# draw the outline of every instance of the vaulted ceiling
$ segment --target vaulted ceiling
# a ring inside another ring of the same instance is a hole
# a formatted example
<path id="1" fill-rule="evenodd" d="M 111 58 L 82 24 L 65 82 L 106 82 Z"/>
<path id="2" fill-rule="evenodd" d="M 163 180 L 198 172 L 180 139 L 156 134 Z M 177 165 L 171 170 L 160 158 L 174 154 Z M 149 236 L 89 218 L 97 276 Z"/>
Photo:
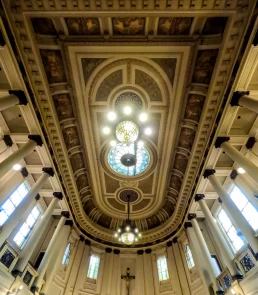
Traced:
<path id="1" fill-rule="evenodd" d="M 25 68 L 23 73 L 31 92 L 31 100 L 58 171 L 68 205 L 79 230 L 89 237 L 103 243 L 117 245 L 113 233 L 126 217 L 126 203 L 121 196 L 128 191 L 136 197 L 131 206 L 132 218 L 143 233 L 142 238 L 136 246 L 153 244 L 163 241 L 174 235 L 181 229 L 196 189 L 217 123 L 215 118 L 223 109 L 224 95 L 231 82 L 230 78 L 254 5 L 254 1 L 199 1 L 150 1 L 63 1 L 59 0 L 21 1 L 6 1 L 5 9 L 17 43 L 17 51 Z M 135 122 L 141 110 L 148 114 L 148 122 L 139 124 L 140 132 L 150 156 L 150 166 L 137 176 L 125 176 L 114 172 L 108 165 L 107 156 L 114 133 L 103 135 L 102 130 L 108 123 L 113 131 L 117 124 L 126 119 L 119 110 L 120 106 L 129 103 L 134 107 L 132 118 Z M 119 114 L 118 122 L 107 123 L 107 114 L 111 109 Z M 147 137 L 142 132 L 145 125 L 152 128 L 152 134 Z"/>

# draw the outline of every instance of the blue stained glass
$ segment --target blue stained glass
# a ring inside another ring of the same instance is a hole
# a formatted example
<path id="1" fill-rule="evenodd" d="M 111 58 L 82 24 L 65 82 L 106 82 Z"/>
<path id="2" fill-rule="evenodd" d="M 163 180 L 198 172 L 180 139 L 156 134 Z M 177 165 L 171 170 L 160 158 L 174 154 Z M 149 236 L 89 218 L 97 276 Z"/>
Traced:
<path id="1" fill-rule="evenodd" d="M 150 162 L 150 156 L 148 151 L 143 147 L 138 147 L 133 143 L 125 144 L 127 143 L 120 143 L 111 149 L 108 155 L 108 162 L 111 168 L 116 172 L 120 174 L 128 176 L 132 176 L 137 175 L 143 172 L 148 166 Z M 121 163 L 121 157 L 126 154 L 136 155 L 136 164 L 132 166 L 126 166 Z"/>

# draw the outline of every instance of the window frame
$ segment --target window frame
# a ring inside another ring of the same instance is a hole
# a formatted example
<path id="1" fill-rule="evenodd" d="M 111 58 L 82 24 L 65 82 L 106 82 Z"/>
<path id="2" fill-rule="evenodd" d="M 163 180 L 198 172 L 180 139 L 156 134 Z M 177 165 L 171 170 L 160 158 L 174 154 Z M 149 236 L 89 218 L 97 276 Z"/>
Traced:
<path id="1" fill-rule="evenodd" d="M 164 253 L 163 255 L 158 256 L 156 260 L 157 269 L 158 279 L 159 283 L 161 284 L 168 281 L 170 279 L 168 265 L 167 257 Z M 160 271 L 159 264 L 161 267 L 161 263 L 160 265 L 159 262 L 161 259 L 165 259 L 166 266 L 166 270 L 165 271 L 161 269 Z M 168 277 L 163 279 L 163 273 L 166 272 Z M 161 273 L 161 277 L 160 275 Z"/>
<path id="2" fill-rule="evenodd" d="M 68 266 L 70 261 L 71 253 L 72 249 L 72 245 L 71 242 L 68 242 L 67 246 L 66 246 L 64 254 L 62 260 L 62 265 L 64 266 Z M 66 253 L 67 251 L 68 248 L 68 253 Z M 64 262 L 66 263 L 63 263 Z"/>
<path id="3" fill-rule="evenodd" d="M 89 261 L 87 273 L 87 280 L 89 280 L 95 282 L 98 280 L 100 268 L 101 259 L 100 255 L 96 253 L 92 253 L 89 257 Z M 94 265 L 93 273 L 93 277 L 90 277 L 89 274 L 91 263 L 91 258 L 93 257 L 97 257 L 99 261 L 97 268 L 97 274 L 95 279 L 94 275 L 96 270 L 95 269 L 96 265 Z"/>
<path id="4" fill-rule="evenodd" d="M 236 232 L 240 232 L 239 231 L 236 224 L 235 224 L 234 220 L 232 220 L 230 216 L 226 210 L 221 206 L 216 210 L 215 217 L 215 218 L 217 222 L 218 228 L 219 226 L 220 231 L 224 237 L 234 256 L 241 252 L 242 251 L 245 246 L 246 248 L 247 243 L 246 239 L 239 236 L 239 237 L 243 242 L 243 246 L 237 250 L 231 241 L 227 233 L 223 227 L 223 226 L 220 221 L 218 216 L 221 210 L 225 211 L 225 212 L 231 223 L 234 228 L 235 228 Z"/>
<path id="5" fill-rule="evenodd" d="M 26 244 L 30 238 L 32 234 L 35 227 L 39 221 L 41 216 L 42 216 L 42 211 L 40 206 L 38 205 L 40 204 L 36 204 L 30 211 L 27 215 L 25 219 L 24 219 L 22 223 L 17 230 L 14 235 L 11 239 L 13 244 L 21 250 L 26 246 Z M 35 208 L 37 208 L 39 212 L 39 214 L 37 218 L 33 217 L 35 221 L 31 228 L 28 226 L 30 230 L 29 231 L 27 235 L 23 241 L 21 245 L 18 244 L 15 240 L 15 238 L 19 233 L 22 227 L 24 226 L 32 212 Z"/>
<path id="6" fill-rule="evenodd" d="M 21 203 L 30 191 L 30 187 L 27 181 L 23 181 L 17 186 L 16 187 L 0 205 L 0 214 L 3 210 L 7 218 L 2 224 L 0 222 L 0 227 L 2 227 L 5 223 L 15 211 L 17 208 Z M 11 198 L 18 190 L 21 186 L 25 186 L 25 187 L 27 191 L 25 195 L 23 196 L 17 205 L 15 205 Z M 8 201 L 11 202 L 11 203 L 14 208 L 14 209 L 9 216 L 5 209 L 3 209 L 3 207 Z"/>
<path id="7" fill-rule="evenodd" d="M 193 270 L 195 266 L 195 262 L 193 258 L 193 254 L 190 247 L 189 243 L 187 243 L 184 248 L 184 252 L 186 261 L 189 271 Z M 190 261 L 191 265 L 190 267 L 189 263 Z"/>

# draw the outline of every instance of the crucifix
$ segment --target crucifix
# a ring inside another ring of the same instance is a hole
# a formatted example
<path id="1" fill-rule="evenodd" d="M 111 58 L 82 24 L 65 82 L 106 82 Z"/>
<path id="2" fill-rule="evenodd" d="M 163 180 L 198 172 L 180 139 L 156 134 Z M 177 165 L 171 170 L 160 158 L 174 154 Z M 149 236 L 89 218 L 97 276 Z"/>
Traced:
<path id="1" fill-rule="evenodd" d="M 135 276 L 130 276 L 130 272 L 129 274 L 130 269 L 128 267 L 127 269 L 127 273 L 126 275 L 122 275 L 121 278 L 121 279 L 125 280 L 126 284 L 126 295 L 129 295 L 130 287 L 130 281 L 135 279 Z"/>

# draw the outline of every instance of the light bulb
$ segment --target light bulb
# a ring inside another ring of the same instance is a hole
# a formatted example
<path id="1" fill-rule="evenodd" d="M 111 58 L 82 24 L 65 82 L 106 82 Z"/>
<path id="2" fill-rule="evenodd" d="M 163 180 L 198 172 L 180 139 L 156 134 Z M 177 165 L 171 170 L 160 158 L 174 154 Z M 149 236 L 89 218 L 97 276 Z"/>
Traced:
<path id="1" fill-rule="evenodd" d="M 147 119 L 147 115 L 144 113 L 140 114 L 140 118 L 139 116 L 140 121 L 145 122 Z"/>
<path id="2" fill-rule="evenodd" d="M 103 130 L 104 135 L 105 134 L 109 134 L 110 132 L 110 128 L 108 127 L 104 127 Z"/>
<path id="3" fill-rule="evenodd" d="M 146 136 L 147 135 L 151 135 L 152 131 L 151 128 L 146 128 L 145 131 Z"/>
<path id="4" fill-rule="evenodd" d="M 126 228 L 126 231 L 129 231 L 130 229 L 130 227 L 128 225 Z"/>
<path id="5" fill-rule="evenodd" d="M 113 139 L 110 143 L 110 144 L 112 147 L 116 146 L 116 141 L 114 140 Z"/>
<path id="6" fill-rule="evenodd" d="M 138 235 L 140 238 L 142 236 L 140 232 Z"/>
<path id="7" fill-rule="evenodd" d="M 109 112 L 108 114 L 108 118 L 110 121 L 114 121 L 116 118 L 116 113 L 112 112 Z"/>
<path id="8" fill-rule="evenodd" d="M 19 290 L 22 290 L 23 289 L 23 285 L 22 284 L 19 288 Z"/>
<path id="9" fill-rule="evenodd" d="M 240 166 L 237 170 L 238 173 L 243 174 L 245 173 L 245 170 L 241 167 Z"/>
<path id="10" fill-rule="evenodd" d="M 118 233 L 114 233 L 116 234 L 113 236 L 118 237 Z"/>
<path id="11" fill-rule="evenodd" d="M 236 294 L 235 290 L 233 289 L 231 289 L 231 292 L 233 295 Z"/>
<path id="12" fill-rule="evenodd" d="M 13 169 L 17 171 L 21 169 L 21 165 L 19 164 L 15 164 L 13 167 Z"/>
<path id="13" fill-rule="evenodd" d="M 143 141 L 139 141 L 138 144 L 139 149 L 140 148 L 144 146 L 144 142 Z"/>
<path id="14" fill-rule="evenodd" d="M 119 238 L 119 242 L 120 241 L 123 239 Z"/>
<path id="15" fill-rule="evenodd" d="M 135 232 L 138 233 L 139 232 L 138 228 L 135 228 Z"/>
<path id="16" fill-rule="evenodd" d="M 138 238 L 135 238 L 135 241 L 138 241 Z"/>
<path id="17" fill-rule="evenodd" d="M 131 107 L 127 106 L 123 109 L 124 114 L 128 115 L 131 114 L 132 110 Z"/>
<path id="18" fill-rule="evenodd" d="M 119 234 L 121 232 L 121 228 L 118 228 L 117 232 L 118 231 Z"/>

